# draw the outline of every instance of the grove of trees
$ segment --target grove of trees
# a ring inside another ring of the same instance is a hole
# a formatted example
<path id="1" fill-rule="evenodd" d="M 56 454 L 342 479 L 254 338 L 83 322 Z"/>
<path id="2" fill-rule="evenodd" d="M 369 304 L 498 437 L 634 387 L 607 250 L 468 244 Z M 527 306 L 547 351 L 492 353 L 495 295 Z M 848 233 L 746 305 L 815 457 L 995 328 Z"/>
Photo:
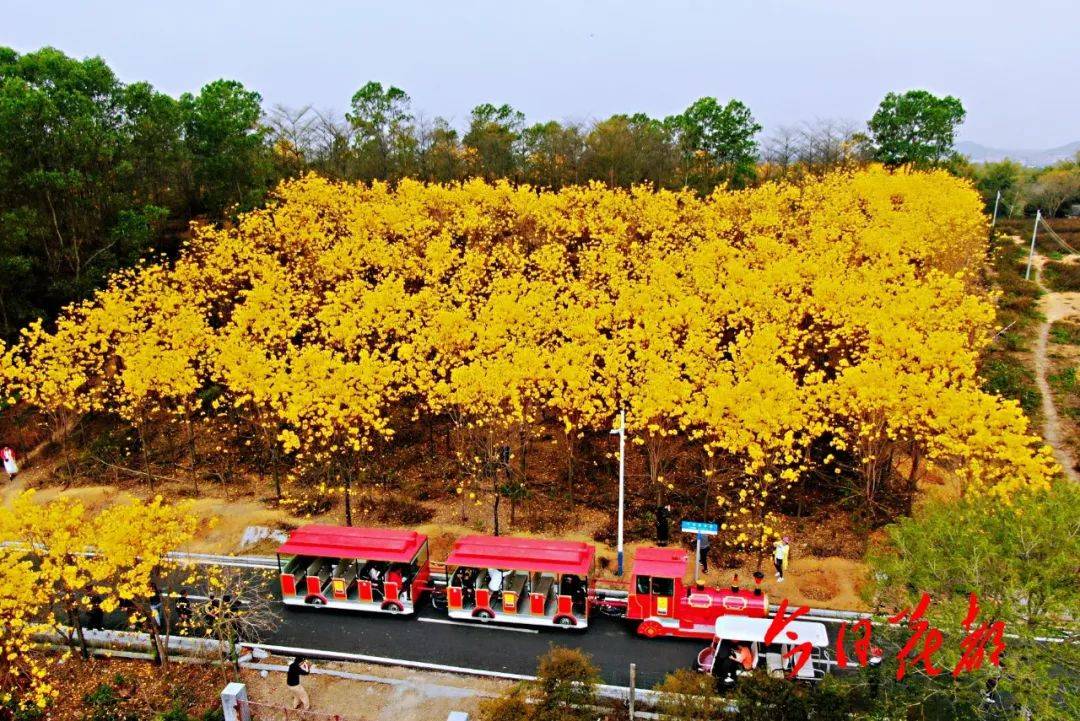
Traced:
<path id="1" fill-rule="evenodd" d="M 477 104 L 460 128 L 446 118 L 427 118 L 415 110 L 407 91 L 368 81 L 353 96 L 344 115 L 303 107 L 263 107 L 260 95 L 235 81 L 221 79 L 176 99 L 154 89 L 148 82 L 122 83 L 101 58 L 74 59 L 51 47 L 24 54 L 0 47 L 0 197 L 0 336 L 10 339 L 33 318 L 52 319 L 65 303 L 87 297 L 115 270 L 129 267 L 154 249 L 174 253 L 192 220 L 222 222 L 256 206 L 278 181 L 313 171 L 331 179 L 396 182 L 404 178 L 436 182 L 461 181 L 476 177 L 555 189 L 596 180 L 618 188 L 647 183 L 655 188 L 690 189 L 706 195 L 719 186 L 742 188 L 766 179 L 859 166 L 876 156 L 889 164 L 936 165 L 951 146 L 952 131 L 963 112 L 943 118 L 933 108 L 956 101 L 915 90 L 898 97 L 910 111 L 890 122 L 895 132 L 909 133 L 904 123 L 938 119 L 905 153 L 891 148 L 884 129 L 873 138 L 845 123 L 822 121 L 774 131 L 759 148 L 760 125 L 741 101 L 701 97 L 681 112 L 661 119 L 633 112 L 585 123 L 549 121 L 531 123 L 509 104 Z"/>
<path id="2" fill-rule="evenodd" d="M 762 548 L 774 535 L 773 513 L 791 485 L 810 475 L 848 484 L 874 517 L 886 496 L 910 503 L 920 474 L 932 463 L 948 467 L 967 488 L 1006 498 L 1019 488 L 1044 485 L 1056 469 L 1016 404 L 981 391 L 975 365 L 992 335 L 993 306 L 977 281 L 987 230 L 977 193 L 947 174 L 876 170 L 699 197 L 691 191 L 615 190 L 596 184 L 550 191 L 473 181 L 461 185 L 343 184 L 312 176 L 282 184 L 267 208 L 243 214 L 234 228 L 201 227 L 175 262 L 144 264 L 61 316 L 53 330 L 34 323 L 2 358 L 9 392 L 41 410 L 60 438 L 75 419 L 92 412 L 118 418 L 138 438 L 136 464 L 153 481 L 149 427 L 172 424 L 188 445 L 189 470 L 212 465 L 224 476 L 232 455 L 198 450 L 235 442 L 266 461 L 278 496 L 329 488 L 346 492 L 346 520 L 352 522 L 349 490 L 398 433 L 437 426 L 448 431 L 458 494 L 478 503 L 515 497 L 528 492 L 530 450 L 544 437 L 561 444 L 572 499 L 580 445 L 609 430 L 621 408 L 646 470 L 649 493 L 659 501 L 679 484 L 720 500 L 726 542 L 743 549 Z M 696 472 L 675 477 L 666 473 L 675 452 L 697 456 Z M 513 482 L 491 471 L 507 465 L 503 449 L 512 451 Z"/>

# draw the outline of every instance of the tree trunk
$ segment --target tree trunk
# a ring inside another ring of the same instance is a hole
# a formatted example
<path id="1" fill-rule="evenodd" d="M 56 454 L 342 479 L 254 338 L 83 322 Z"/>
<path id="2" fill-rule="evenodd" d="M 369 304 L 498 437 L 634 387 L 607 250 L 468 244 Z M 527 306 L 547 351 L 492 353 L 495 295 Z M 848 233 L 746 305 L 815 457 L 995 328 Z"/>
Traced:
<path id="1" fill-rule="evenodd" d="M 574 481 L 573 477 L 574 469 L 573 463 L 574 457 L 574 441 L 570 432 L 565 433 L 566 438 L 567 452 L 566 456 L 567 490 L 570 507 L 573 509 L 574 505 Z"/>
<path id="2" fill-rule="evenodd" d="M 144 428 L 144 419 L 141 413 L 137 414 L 138 419 L 136 423 L 137 434 L 140 442 L 145 473 L 147 477 L 150 491 L 154 493 L 154 478 L 151 472 L 151 468 L 149 460 L 147 443 Z"/>
<path id="3" fill-rule="evenodd" d="M 498 487 L 498 478 L 497 474 L 492 474 L 494 495 L 493 510 L 493 517 L 494 535 L 499 537 L 500 533 L 499 512 L 500 508 L 501 494 Z"/>
<path id="4" fill-rule="evenodd" d="M 72 625 L 75 631 L 75 637 L 77 637 L 81 655 L 84 660 L 88 660 L 90 657 L 84 631 L 77 606 L 68 606 L 67 611 L 69 621 Z"/>
<path id="5" fill-rule="evenodd" d="M 911 454 L 911 467 L 907 481 L 906 496 L 906 513 L 910 516 L 912 512 L 914 499 L 917 491 L 917 476 L 920 459 L 920 455 L 918 445 L 912 441 Z"/>
<path id="6" fill-rule="evenodd" d="M 186 404 L 184 408 L 185 415 L 185 419 L 188 435 L 188 442 L 192 476 L 196 495 L 199 495 L 198 474 L 197 467 L 198 463 L 194 430 L 189 407 Z"/>
<path id="7" fill-rule="evenodd" d="M 345 471 L 344 486 L 345 516 L 347 526 L 353 526 L 351 500 L 351 489 L 352 475 L 351 471 Z"/>

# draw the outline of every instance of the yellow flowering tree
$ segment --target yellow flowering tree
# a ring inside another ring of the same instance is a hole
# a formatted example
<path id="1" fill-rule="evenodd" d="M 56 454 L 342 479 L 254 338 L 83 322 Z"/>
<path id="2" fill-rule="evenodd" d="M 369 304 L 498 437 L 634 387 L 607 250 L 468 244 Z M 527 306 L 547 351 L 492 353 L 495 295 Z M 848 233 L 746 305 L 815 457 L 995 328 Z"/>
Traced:
<path id="1" fill-rule="evenodd" d="M 586 185 L 550 191 L 476 180 L 453 185 L 336 183 L 313 175 L 281 184 L 268 206 L 244 215 L 230 228 L 199 227 L 176 261 L 126 273 L 96 297 L 61 316 L 53 333 L 35 326 L 4 357 L 11 389 L 58 421 L 93 409 L 111 411 L 138 429 L 149 419 L 184 419 L 192 449 L 199 429 L 189 421 L 210 397 L 213 417 L 201 433 L 225 432 L 222 453 L 249 444 L 280 486 L 279 462 L 287 458 L 304 486 L 344 493 L 351 522 L 351 484 L 404 423 L 451 424 L 462 500 L 516 498 L 528 490 L 531 450 L 538 438 L 561 433 L 570 488 L 579 439 L 604 436 L 622 408 L 648 485 L 633 489 L 637 498 L 715 491 L 737 546 L 761 551 L 778 532 L 775 514 L 788 489 L 812 472 L 859 490 L 871 513 L 885 497 L 910 499 L 927 462 L 955 468 L 966 490 L 1007 498 L 1020 487 L 1045 486 L 1057 469 L 1015 405 L 982 392 L 977 367 L 994 319 L 992 299 L 979 283 L 987 229 L 979 196 L 969 184 L 946 173 L 867 169 L 710 195 Z M 689 456 L 704 458 L 698 478 L 684 471 Z"/>
<path id="2" fill-rule="evenodd" d="M 5 711 L 17 713 L 34 709 L 43 710 L 57 694 L 48 677 L 56 658 L 36 652 L 33 646 L 33 635 L 48 630 L 49 625 L 43 621 L 49 601 L 37 581 L 37 575 L 31 562 L 22 551 L 7 549 L 0 551 L 0 655 L 3 671 L 0 675 L 0 715 Z"/>

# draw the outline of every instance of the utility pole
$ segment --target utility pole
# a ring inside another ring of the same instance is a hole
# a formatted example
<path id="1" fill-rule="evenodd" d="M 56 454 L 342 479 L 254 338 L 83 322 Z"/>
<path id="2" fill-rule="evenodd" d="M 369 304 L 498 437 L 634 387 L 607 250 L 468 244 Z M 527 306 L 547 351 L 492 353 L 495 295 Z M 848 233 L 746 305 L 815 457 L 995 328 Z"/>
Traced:
<path id="1" fill-rule="evenodd" d="M 1029 280 L 1033 260 L 1033 256 L 1035 248 L 1038 227 L 1041 220 L 1041 209 L 1037 209 L 1037 213 L 1034 224 L 1031 243 L 1025 276 L 1025 280 Z"/>
<path id="2" fill-rule="evenodd" d="M 619 480 L 617 522 L 617 576 L 623 576 L 624 556 L 623 534 L 624 530 L 624 498 L 625 476 L 625 411 L 620 409 L 619 418 L 619 427 L 609 432 L 619 436 Z"/>
<path id="3" fill-rule="evenodd" d="M 994 206 L 993 211 L 991 227 L 991 238 L 993 237 L 993 233 L 995 229 L 996 225 L 996 220 L 998 213 L 999 204 L 1001 197 L 1001 193 L 1000 188 L 996 194 Z"/>

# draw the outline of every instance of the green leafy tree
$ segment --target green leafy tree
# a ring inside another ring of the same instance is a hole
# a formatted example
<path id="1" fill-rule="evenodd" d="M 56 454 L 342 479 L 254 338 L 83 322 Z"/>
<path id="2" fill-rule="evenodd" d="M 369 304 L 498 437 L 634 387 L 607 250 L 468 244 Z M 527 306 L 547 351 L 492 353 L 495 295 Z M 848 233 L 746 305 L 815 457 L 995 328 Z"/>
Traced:
<path id="1" fill-rule="evenodd" d="M 1011 636 L 1007 641 L 1006 661 L 1001 668 L 985 667 L 981 675 L 1000 677 L 1000 689 L 1020 709 L 1027 709 L 1040 719 L 1078 718 L 1080 708 L 1080 654 L 1075 643 L 1045 644 L 1037 639 L 1048 637 L 1075 637 L 1078 630 L 1075 613 L 1080 607 L 1080 577 L 1076 574 L 1080 548 L 1080 488 L 1061 481 L 1048 491 L 1022 494 L 1006 505 L 989 496 L 971 497 L 954 502 L 930 504 L 914 517 L 905 519 L 887 528 L 887 541 L 873 548 L 868 557 L 876 583 L 870 592 L 874 602 L 887 610 L 913 606 L 924 591 L 934 599 L 927 618 L 947 635 L 939 665 L 952 668 L 959 657 L 961 622 L 967 614 L 970 594 L 977 594 L 981 612 L 976 622 L 1004 621 Z"/>
<path id="2" fill-rule="evenodd" d="M 557 189 L 563 186 L 579 182 L 585 142 L 581 129 L 576 125 L 563 125 L 555 121 L 544 123 L 538 123 L 525 129 L 523 136 L 525 152 L 525 180 L 532 184 Z"/>
<path id="3" fill-rule="evenodd" d="M 76 60 L 51 47 L 23 55 L 0 47 L 0 204 L 0 319 L 4 336 L 10 337 L 34 317 L 50 316 L 66 303 L 87 295 L 117 268 L 133 261 L 161 235 L 164 216 L 182 202 L 185 192 L 186 152 L 182 144 L 180 114 L 176 102 L 143 82 L 124 86 L 100 58 Z"/>
<path id="4" fill-rule="evenodd" d="M 614 186 L 625 187 L 641 183 L 650 183 L 657 187 L 668 187 L 673 185 L 677 156 L 670 128 L 660 121 L 639 113 L 632 115 L 615 115 L 605 120 L 595 123 L 586 137 L 583 159 L 583 170 L 586 178 L 600 180 Z"/>
<path id="5" fill-rule="evenodd" d="M 351 99 L 351 111 L 346 116 L 355 131 L 354 141 L 359 155 L 362 178 L 366 180 L 379 179 L 394 179 L 416 174 L 417 140 L 413 127 L 414 118 L 410 111 L 411 99 L 406 92 L 394 86 L 385 87 L 379 82 L 371 81 L 358 90 Z"/>
<path id="6" fill-rule="evenodd" d="M 476 106 L 472 111 L 469 127 L 463 138 L 463 144 L 470 151 L 471 171 L 489 180 L 504 178 L 515 180 L 520 176 L 522 153 L 522 139 L 525 115 L 506 104 L 497 107 L 489 103 Z"/>
<path id="7" fill-rule="evenodd" d="M 952 96 L 938 97 L 925 90 L 911 90 L 902 94 L 888 93 L 869 122 L 868 128 L 874 142 L 876 159 L 889 166 L 912 165 L 919 167 L 937 166 L 947 161 L 953 153 L 955 130 L 965 119 L 965 111 L 960 101 Z"/>
<path id="8" fill-rule="evenodd" d="M 762 128 L 756 121 L 747 106 L 735 99 L 722 106 L 714 97 L 705 97 L 696 101 L 681 114 L 667 118 L 665 122 L 676 136 L 680 155 L 680 173 L 684 184 L 706 194 L 725 181 L 736 188 L 744 187 L 755 180 L 758 148 L 755 138 Z"/>
<path id="9" fill-rule="evenodd" d="M 419 161 L 421 177 L 434 182 L 448 182 L 462 179 L 466 174 L 465 160 L 458 132 L 444 118 L 436 118 L 429 126 L 423 128 L 419 134 Z"/>
<path id="10" fill-rule="evenodd" d="M 251 208 L 261 200 L 269 185 L 271 168 L 269 152 L 264 141 L 265 129 L 261 124 L 261 96 L 256 92 L 248 90 L 238 81 L 218 80 L 205 85 L 197 96 L 185 92 L 179 101 L 184 113 L 185 140 L 193 162 L 196 208 L 218 219 L 234 211 Z"/>
<path id="11" fill-rule="evenodd" d="M 977 169 L 975 179 L 976 185 L 986 202 L 988 210 L 992 211 L 994 202 L 999 191 L 1009 206 L 1015 205 L 1017 196 L 1025 177 L 1025 169 L 1019 163 L 1005 158 L 1003 161 L 986 163 Z M 1008 211 L 1006 207 L 1000 207 L 998 211 L 1003 214 Z"/>

